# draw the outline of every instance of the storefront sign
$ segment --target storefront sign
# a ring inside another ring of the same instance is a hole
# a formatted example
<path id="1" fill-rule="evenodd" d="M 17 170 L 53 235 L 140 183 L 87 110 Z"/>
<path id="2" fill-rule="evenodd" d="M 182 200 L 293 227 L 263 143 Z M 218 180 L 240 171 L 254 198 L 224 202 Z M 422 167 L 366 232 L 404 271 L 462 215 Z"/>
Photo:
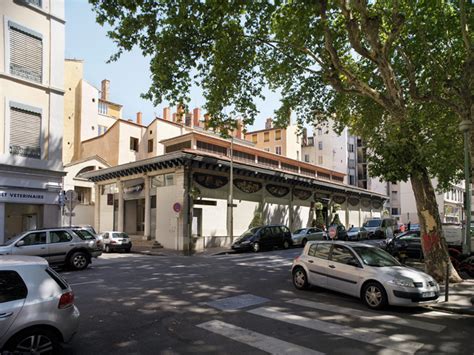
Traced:
<path id="1" fill-rule="evenodd" d="M 142 183 L 136 185 L 124 188 L 124 193 L 137 193 L 143 190 L 144 184 Z"/>
<path id="2" fill-rule="evenodd" d="M 43 204 L 55 204 L 59 203 L 59 193 L 54 192 L 42 191 L 20 190 L 8 189 L 0 190 L 0 202 L 22 203 Z"/>

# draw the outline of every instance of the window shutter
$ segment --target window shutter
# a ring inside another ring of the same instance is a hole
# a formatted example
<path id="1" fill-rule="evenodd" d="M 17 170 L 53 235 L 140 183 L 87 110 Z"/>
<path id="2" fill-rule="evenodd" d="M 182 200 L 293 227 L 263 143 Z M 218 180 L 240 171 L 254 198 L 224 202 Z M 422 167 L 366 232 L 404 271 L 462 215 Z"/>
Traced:
<path id="1" fill-rule="evenodd" d="M 40 140 L 41 132 L 41 114 L 20 109 L 12 106 L 10 109 L 11 114 L 10 127 L 10 153 L 27 157 L 41 159 L 41 154 Z"/>
<path id="2" fill-rule="evenodd" d="M 10 41 L 10 74 L 21 77 L 29 80 L 41 83 L 42 81 L 43 53 L 43 47 L 42 38 L 36 36 L 10 23 L 9 27 Z"/>

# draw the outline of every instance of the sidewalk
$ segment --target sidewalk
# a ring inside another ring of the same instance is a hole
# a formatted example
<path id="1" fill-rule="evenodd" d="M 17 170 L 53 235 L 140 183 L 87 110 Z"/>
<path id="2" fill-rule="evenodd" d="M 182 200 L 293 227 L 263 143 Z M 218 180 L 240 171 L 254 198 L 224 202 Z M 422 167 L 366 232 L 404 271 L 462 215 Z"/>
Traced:
<path id="1" fill-rule="evenodd" d="M 184 255 L 183 251 L 179 251 L 172 249 L 160 248 L 154 247 L 153 241 L 133 240 L 133 244 L 131 252 L 140 254 L 158 256 L 182 256 Z M 204 250 L 195 251 L 193 255 L 199 256 L 212 255 L 220 255 L 228 253 L 234 253 L 234 251 L 227 247 L 215 247 L 211 248 L 208 248 Z"/>
<path id="2" fill-rule="evenodd" d="M 463 314 L 474 315 L 474 279 L 469 279 L 462 282 L 463 283 L 453 284 L 449 284 L 449 289 L 448 302 L 445 301 L 445 289 L 444 285 L 440 285 L 441 291 L 439 303 L 431 306 L 431 308 L 440 310 L 445 311 Z"/>

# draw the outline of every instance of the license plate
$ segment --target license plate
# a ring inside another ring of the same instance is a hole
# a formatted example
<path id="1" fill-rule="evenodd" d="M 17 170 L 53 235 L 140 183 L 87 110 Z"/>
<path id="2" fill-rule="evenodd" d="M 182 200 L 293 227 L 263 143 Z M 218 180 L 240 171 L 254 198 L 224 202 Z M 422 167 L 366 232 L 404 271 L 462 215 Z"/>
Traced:
<path id="1" fill-rule="evenodd" d="M 423 298 L 428 298 L 433 297 L 435 296 L 435 292 L 423 292 L 422 295 Z"/>

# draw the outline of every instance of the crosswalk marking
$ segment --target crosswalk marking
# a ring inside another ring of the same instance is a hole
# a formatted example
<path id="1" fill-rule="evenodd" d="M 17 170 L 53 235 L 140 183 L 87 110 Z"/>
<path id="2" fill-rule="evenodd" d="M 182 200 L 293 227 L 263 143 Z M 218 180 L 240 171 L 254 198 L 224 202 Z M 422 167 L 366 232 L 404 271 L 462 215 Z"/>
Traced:
<path id="1" fill-rule="evenodd" d="M 376 313 L 338 306 L 301 299 L 293 299 L 286 302 L 293 304 L 310 308 L 332 312 L 351 316 L 355 316 L 365 320 L 374 320 L 421 329 L 436 332 L 441 332 L 445 327 L 445 326 L 412 319 L 406 319 L 391 315 L 381 315 Z"/>
<path id="2" fill-rule="evenodd" d="M 306 354 L 321 355 L 325 354 L 308 348 L 307 348 L 284 341 L 255 332 L 230 324 L 217 320 L 213 320 L 197 325 L 198 327 L 226 337 L 231 339 L 248 345 L 271 354 L 276 354 L 280 355 L 287 354 L 302 355 Z"/>
<path id="3" fill-rule="evenodd" d="M 406 353 L 413 354 L 418 350 L 423 347 L 424 344 L 416 342 L 410 341 L 402 335 L 393 335 L 389 336 L 381 334 L 374 334 L 372 329 L 351 328 L 351 327 L 313 319 L 292 314 L 281 311 L 277 308 L 271 307 L 263 307 L 254 309 L 248 311 L 249 313 L 268 318 L 293 324 L 310 329 L 343 337 L 399 351 Z"/>

